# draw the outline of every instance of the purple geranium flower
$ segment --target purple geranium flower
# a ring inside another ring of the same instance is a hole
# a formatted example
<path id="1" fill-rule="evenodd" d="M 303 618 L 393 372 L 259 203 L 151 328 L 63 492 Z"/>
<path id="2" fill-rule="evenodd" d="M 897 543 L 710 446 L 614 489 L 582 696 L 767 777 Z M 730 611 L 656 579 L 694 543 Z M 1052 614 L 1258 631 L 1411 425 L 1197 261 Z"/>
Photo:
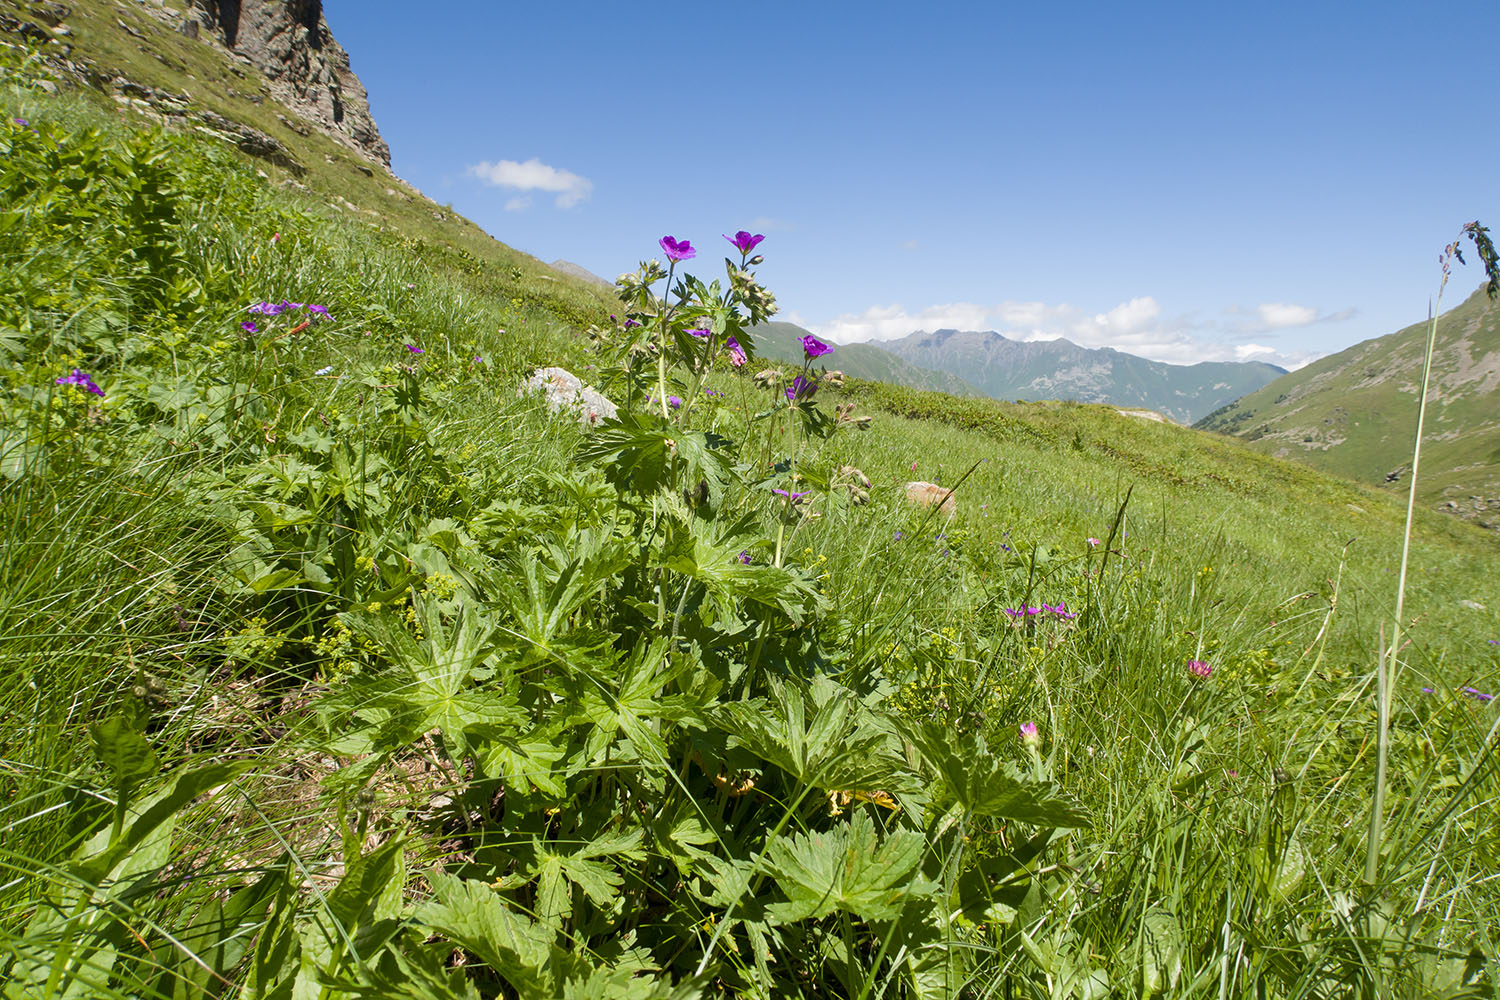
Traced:
<path id="1" fill-rule="evenodd" d="M 708 338 L 711 334 L 711 330 L 701 328 L 687 330 L 687 332 L 691 335 L 698 338 Z"/>
<path id="2" fill-rule="evenodd" d="M 253 334 L 258 332 L 258 328 L 255 322 L 246 320 L 240 324 L 240 328 L 246 333 Z"/>
<path id="3" fill-rule="evenodd" d="M 418 346 L 411 344 L 406 344 L 407 349 L 413 354 L 422 354 L 426 352 Z"/>
<path id="4" fill-rule="evenodd" d="M 251 305 L 247 311 L 252 314 L 256 314 L 268 316 L 277 316 L 282 310 L 281 306 L 268 302 L 260 302 Z"/>
<path id="5" fill-rule="evenodd" d="M 734 337 L 730 337 L 726 341 L 725 345 L 730 355 L 731 364 L 736 367 L 741 367 L 746 364 L 748 359 L 746 354 L 741 346 Z"/>
<path id="6" fill-rule="evenodd" d="M 817 383 L 811 381 L 798 374 L 794 379 L 791 385 L 785 390 L 788 400 L 794 402 L 804 398 L 809 399 L 816 393 Z"/>
<path id="7" fill-rule="evenodd" d="M 747 565 L 751 564 L 752 560 L 750 553 L 747 550 L 740 553 L 737 558 L 740 563 Z"/>
<path id="8" fill-rule="evenodd" d="M 104 391 L 94 383 L 90 376 L 75 367 L 69 375 L 61 376 L 55 380 L 55 384 L 62 385 L 73 385 L 82 388 L 91 393 L 101 397 L 105 396 Z"/>
<path id="9" fill-rule="evenodd" d="M 691 259 L 696 256 L 696 251 L 688 240 L 679 241 L 670 236 L 665 236 L 660 239 L 659 244 L 670 261 L 675 263 Z"/>
<path id="10" fill-rule="evenodd" d="M 682 399 L 674 395 L 669 395 L 667 398 L 667 402 L 672 409 L 679 409 L 682 405 Z"/>
<path id="11" fill-rule="evenodd" d="M 740 230 L 732 238 L 724 233 L 724 238 L 729 241 L 744 255 L 749 255 L 760 242 L 764 240 L 764 235 L 752 235 L 748 231 Z"/>
<path id="12" fill-rule="evenodd" d="M 801 338 L 805 356 L 807 360 L 833 353 L 835 349 L 830 345 L 822 342 L 812 335 L 808 335 Z"/>
<path id="13" fill-rule="evenodd" d="M 319 316 L 328 316 L 329 312 L 326 306 L 315 304 L 310 304 L 306 307 L 310 313 Z"/>
<path id="14" fill-rule="evenodd" d="M 794 493 L 790 493 L 786 490 L 780 489 L 773 489 L 772 493 L 788 498 L 788 500 L 794 502 L 799 499 L 808 495 L 812 491 L 806 491 Z"/>

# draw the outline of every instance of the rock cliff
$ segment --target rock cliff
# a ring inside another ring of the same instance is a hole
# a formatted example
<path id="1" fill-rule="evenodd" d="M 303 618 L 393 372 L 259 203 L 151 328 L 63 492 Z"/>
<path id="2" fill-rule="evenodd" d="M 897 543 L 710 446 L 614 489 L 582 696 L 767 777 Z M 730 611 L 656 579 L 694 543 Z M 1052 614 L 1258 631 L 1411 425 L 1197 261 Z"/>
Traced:
<path id="1" fill-rule="evenodd" d="M 390 152 L 370 112 L 366 90 L 351 68 L 348 53 L 336 42 L 323 15 L 322 0 L 189 0 L 183 31 L 226 48 L 246 59 L 265 76 L 275 97 L 313 125 L 376 162 L 389 168 Z"/>

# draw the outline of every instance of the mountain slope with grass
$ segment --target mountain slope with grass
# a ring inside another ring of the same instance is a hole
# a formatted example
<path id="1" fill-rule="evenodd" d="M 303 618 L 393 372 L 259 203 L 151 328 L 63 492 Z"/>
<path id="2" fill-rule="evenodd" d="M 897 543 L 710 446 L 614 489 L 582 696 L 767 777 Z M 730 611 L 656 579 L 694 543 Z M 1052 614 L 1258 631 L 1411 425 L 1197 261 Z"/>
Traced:
<path id="1" fill-rule="evenodd" d="M 873 345 L 863 343 L 841 344 L 833 342 L 836 349 L 833 355 L 825 357 L 822 362 L 829 370 L 840 370 L 853 377 L 890 383 L 917 389 L 936 391 L 960 397 L 983 396 L 982 392 L 956 375 L 919 367 Z M 770 359 L 799 364 L 804 356 L 802 338 L 811 335 L 810 331 L 791 323 L 774 321 L 755 326 L 750 330 L 759 354 Z"/>
<path id="2" fill-rule="evenodd" d="M 1497 540 L 1464 523 L 1419 511 L 1405 609 L 1412 622 L 1390 711 L 1386 834 L 1367 835 L 1376 768 L 1375 644 L 1393 605 L 1404 509 L 1396 497 L 1197 432 L 1079 403 L 1014 404 L 850 379 L 842 391 L 800 365 L 734 368 L 723 339 L 766 318 L 755 273 L 726 274 L 726 299 L 662 303 L 649 268 L 610 305 L 563 280 L 536 282 L 529 260 L 398 198 L 380 221 L 332 205 L 369 193 L 330 174 L 299 188 L 221 136 L 120 112 L 105 94 L 59 87 L 29 51 L 0 47 L 0 624 L 0 996 L 119 998 L 544 998 L 1160 996 L 1486 996 L 1500 987 L 1493 811 L 1500 640 Z M 589 425 L 521 387 L 549 365 L 591 377 L 620 404 L 620 418 Z M 955 514 L 908 505 L 903 486 L 918 476 L 954 489 Z"/>
<path id="3" fill-rule="evenodd" d="M 1025 400 L 1066 399 L 1153 410 L 1185 425 L 1285 374 L 1284 369 L 1260 362 L 1204 362 L 1185 366 L 1155 362 L 1108 348 L 1086 349 L 1067 340 L 1017 342 L 994 332 L 932 331 L 918 332 L 882 344 L 883 350 L 922 367 L 961 375 L 993 398 Z"/>
<path id="4" fill-rule="evenodd" d="M 1428 331 L 1425 320 L 1391 335 L 1366 341 L 1293 372 L 1201 420 L 1198 427 L 1237 436 L 1259 451 L 1294 460 L 1380 488 L 1405 494 Z M 1481 288 L 1439 318 L 1419 487 L 1421 501 L 1500 529 L 1500 329 L 1500 307 Z"/>

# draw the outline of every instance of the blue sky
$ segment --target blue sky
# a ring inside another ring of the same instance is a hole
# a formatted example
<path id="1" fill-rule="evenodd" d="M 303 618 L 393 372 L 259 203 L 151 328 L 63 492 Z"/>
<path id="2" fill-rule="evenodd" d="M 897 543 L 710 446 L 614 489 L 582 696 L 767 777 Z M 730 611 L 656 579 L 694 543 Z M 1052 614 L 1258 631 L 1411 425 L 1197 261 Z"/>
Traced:
<path id="1" fill-rule="evenodd" d="M 1438 281 L 1437 254 L 1473 218 L 1500 230 L 1500 183 L 1492 59 L 1500 30 L 1500 5 L 1488 0 L 1441 3 L 960 3 L 540 4 L 450 3 L 423 15 L 406 0 L 324 0 L 325 15 L 363 82 L 398 174 L 505 242 L 547 261 L 564 257 L 610 279 L 653 255 L 662 234 L 689 239 L 701 250 L 696 273 L 713 276 L 730 247 L 719 236 L 743 228 L 766 235 L 761 275 L 789 319 L 841 341 L 878 340 L 941 327 L 992 329 L 1020 339 L 1062 336 L 1172 362 L 1248 358 L 1293 365 L 1422 319 Z M 1458 269 L 1444 305 L 1457 304 L 1483 277 L 1475 264 Z"/>

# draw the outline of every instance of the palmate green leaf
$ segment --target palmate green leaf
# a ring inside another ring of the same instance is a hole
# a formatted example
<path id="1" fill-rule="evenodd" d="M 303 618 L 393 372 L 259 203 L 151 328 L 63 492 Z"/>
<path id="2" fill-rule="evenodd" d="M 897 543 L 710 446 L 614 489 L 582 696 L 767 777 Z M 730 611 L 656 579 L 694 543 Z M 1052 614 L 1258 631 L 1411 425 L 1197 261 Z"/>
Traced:
<path id="1" fill-rule="evenodd" d="M 722 618 L 735 618 L 735 601 L 748 600 L 778 609 L 795 623 L 801 623 L 808 614 L 816 614 L 826 609 L 828 601 L 817 592 L 816 581 L 798 569 L 742 563 L 737 556 L 750 545 L 752 538 L 731 532 L 717 533 L 713 523 L 694 518 L 688 522 L 671 522 L 656 566 L 689 576 L 705 585 Z"/>
<path id="2" fill-rule="evenodd" d="M 731 746 L 741 746 L 783 769 L 801 783 L 831 789 L 895 792 L 912 786 L 915 777 L 897 751 L 890 733 L 882 727 L 855 694 L 822 674 L 808 682 L 792 679 L 771 681 L 772 697 L 715 706 L 707 715 L 729 734 Z"/>
<path id="3" fill-rule="evenodd" d="M 607 906 L 623 884 L 624 877 L 615 865 L 599 859 L 615 857 L 628 861 L 641 861 L 645 856 L 641 849 L 643 831 L 635 830 L 608 833 L 569 853 L 559 850 L 567 845 L 555 842 L 544 843 L 535 838 L 531 847 L 535 857 L 532 868 L 538 880 L 537 897 L 537 915 L 544 922 L 557 927 L 572 913 L 570 885 L 577 885 L 596 906 Z"/>
<path id="4" fill-rule="evenodd" d="M 702 707 L 685 694 L 663 694 L 691 674 L 696 663 L 683 653 L 669 655 L 670 642 L 662 637 L 647 645 L 635 647 L 620 665 L 620 675 L 615 682 L 596 669 L 580 669 L 562 678 L 559 684 L 575 704 L 569 723 L 591 727 L 580 756 L 584 765 L 598 764 L 612 746 L 619 747 L 616 737 L 625 736 L 636 758 L 655 765 L 668 764 L 667 744 L 649 723 L 653 719 L 677 722 L 697 719 Z M 615 762 L 625 762 L 623 756 L 612 754 Z"/>
<path id="5" fill-rule="evenodd" d="M 443 935 L 476 956 L 506 980 L 523 997 L 547 998 L 559 995 L 556 970 L 551 966 L 557 931 L 544 923 L 537 923 L 511 909 L 495 890 L 482 882 L 460 879 L 438 871 L 428 876 L 435 899 L 416 908 L 415 920 L 429 932 Z"/>
<path id="6" fill-rule="evenodd" d="M 515 622 L 514 629 L 534 650 L 549 650 L 559 637 L 569 630 L 571 618 L 583 605 L 629 563 L 632 557 L 626 540 L 612 537 L 605 532 L 583 530 L 569 533 L 564 540 L 566 545 L 550 546 L 539 554 L 531 553 L 508 561 L 502 571 L 489 574 L 488 580 L 498 600 L 508 605 Z"/>
<path id="7" fill-rule="evenodd" d="M 768 859 L 787 903 L 768 906 L 767 913 L 775 922 L 784 923 L 825 916 L 839 910 L 865 920 L 889 920 L 899 915 L 907 897 L 930 894 L 938 885 L 911 875 L 920 863 L 927 846 L 924 836 L 916 831 L 899 830 L 890 833 L 881 841 L 866 810 L 859 810 L 850 823 L 831 830 L 779 838 L 769 846 Z"/>
<path id="8" fill-rule="evenodd" d="M 416 607 L 424 629 L 420 640 L 409 631 L 404 621 L 388 614 L 379 615 L 360 610 L 347 612 L 341 617 L 355 633 L 379 645 L 395 666 L 394 683 L 386 683 L 365 708 L 392 713 L 390 730 L 398 738 L 408 740 L 437 728 L 458 752 L 466 752 L 471 743 L 466 731 L 477 727 L 511 728 L 526 721 L 513 696 L 475 687 L 471 677 L 494 649 L 490 640 L 496 628 L 483 613 L 461 603 L 452 625 L 442 620 L 435 603 L 418 599 Z"/>
<path id="9" fill-rule="evenodd" d="M 471 733 L 480 747 L 479 754 L 486 774 L 503 779 L 509 788 L 526 795 L 533 786 L 547 796 L 560 797 L 565 794 L 564 773 L 557 770 L 556 765 L 566 754 L 566 747 L 557 745 L 538 731 L 524 737 L 492 736 L 481 731 Z"/>
<path id="10" fill-rule="evenodd" d="M 1077 799 L 1054 783 L 1026 779 L 1011 764 L 1001 761 L 991 753 L 982 737 L 972 733 L 955 739 L 952 729 L 930 722 L 908 727 L 906 733 L 943 782 L 937 800 L 954 804 L 975 815 L 1025 822 L 1043 826 L 1076 828 L 1090 825 L 1089 813 Z"/>
<path id="11" fill-rule="evenodd" d="M 577 460 L 601 466 L 607 479 L 622 492 L 648 497 L 670 483 L 675 472 L 686 482 L 706 481 L 715 493 L 720 492 L 733 473 L 728 439 L 710 432 L 690 431 L 677 427 L 656 414 L 638 414 L 623 412 L 618 420 L 608 421 L 582 443 L 576 454 Z"/>

